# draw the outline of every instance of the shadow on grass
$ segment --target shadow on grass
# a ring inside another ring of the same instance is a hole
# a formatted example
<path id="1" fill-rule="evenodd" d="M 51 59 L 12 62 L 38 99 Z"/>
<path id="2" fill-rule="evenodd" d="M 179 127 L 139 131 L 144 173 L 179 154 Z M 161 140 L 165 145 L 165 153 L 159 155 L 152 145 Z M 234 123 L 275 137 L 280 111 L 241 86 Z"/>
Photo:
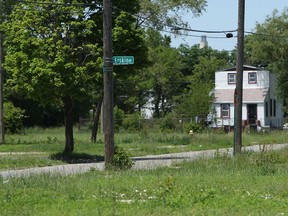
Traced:
<path id="1" fill-rule="evenodd" d="M 104 160 L 104 156 L 94 155 L 92 155 L 84 153 L 66 153 L 61 152 L 53 154 L 52 154 L 48 157 L 52 160 L 58 160 L 63 161 L 70 164 L 84 163 L 88 163 L 103 162 Z"/>

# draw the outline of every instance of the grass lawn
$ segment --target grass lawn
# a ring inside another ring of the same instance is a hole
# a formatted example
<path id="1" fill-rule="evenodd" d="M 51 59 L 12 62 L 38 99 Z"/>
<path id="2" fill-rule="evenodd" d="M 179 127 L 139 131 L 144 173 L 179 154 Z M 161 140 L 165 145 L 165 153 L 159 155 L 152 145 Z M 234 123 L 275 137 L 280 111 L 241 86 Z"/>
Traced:
<path id="1" fill-rule="evenodd" d="M 67 176 L 47 175 L 34 176 L 27 178 L 14 178 L 0 181 L 0 209 L 1 215 L 131 215 L 231 215 L 287 215 L 288 211 L 288 148 L 280 152 L 272 152 L 266 151 L 259 153 L 248 152 L 233 158 L 228 157 L 224 154 L 208 160 L 200 159 L 196 161 L 175 164 L 171 167 L 148 170 L 135 171 L 131 170 L 118 172 L 106 171 L 101 172 L 93 170 L 85 174 Z"/>
<path id="2" fill-rule="evenodd" d="M 69 160 L 62 160 L 59 154 L 63 151 L 65 142 L 64 137 L 64 128 L 45 129 L 37 128 L 26 129 L 24 134 L 6 135 L 6 144 L 0 145 L 0 170 L 17 169 L 39 166 L 48 166 L 62 164 L 83 162 L 84 161 L 96 161 L 103 160 L 104 150 L 103 134 L 99 134 L 97 143 L 91 143 L 90 138 L 91 134 L 90 131 L 80 131 L 76 129 L 74 131 L 75 151 Z M 211 132 L 200 134 L 195 134 L 192 138 L 188 134 L 180 133 L 161 133 L 144 131 L 137 133 L 115 133 L 115 144 L 120 146 L 132 156 L 138 156 L 169 153 L 211 149 L 228 148 L 233 146 L 233 133 L 224 134 Z M 251 133 L 249 134 L 243 133 L 242 139 L 245 146 L 260 144 L 286 143 L 287 137 L 287 131 L 273 131 L 265 133 Z"/>

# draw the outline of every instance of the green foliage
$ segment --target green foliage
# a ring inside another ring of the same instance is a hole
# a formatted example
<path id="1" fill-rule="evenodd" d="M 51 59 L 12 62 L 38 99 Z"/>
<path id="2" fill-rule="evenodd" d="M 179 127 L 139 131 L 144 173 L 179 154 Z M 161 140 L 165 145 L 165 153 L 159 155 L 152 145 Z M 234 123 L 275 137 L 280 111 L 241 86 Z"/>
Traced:
<path id="1" fill-rule="evenodd" d="M 271 71 L 277 75 L 277 83 L 278 91 L 280 98 L 284 100 L 284 105 L 287 105 L 288 99 L 288 83 L 286 78 L 288 73 L 288 51 L 287 40 L 288 30 L 287 26 L 288 18 L 288 8 L 286 7 L 281 13 L 275 9 L 269 17 L 268 15 L 263 23 L 258 23 L 255 28 L 256 31 L 255 34 L 248 36 L 245 41 L 246 43 L 246 55 L 250 62 L 254 64 L 266 67 Z"/>
<path id="2" fill-rule="evenodd" d="M 186 91 L 181 95 L 175 98 L 175 101 L 177 101 L 177 105 L 175 107 L 175 112 L 189 117 L 194 117 L 198 116 L 201 118 L 206 118 L 209 112 L 209 109 L 211 104 L 212 94 L 211 96 L 211 91 L 213 88 L 213 84 L 208 82 L 192 82 L 191 84 L 187 86 L 187 91 Z"/>
<path id="3" fill-rule="evenodd" d="M 113 156 L 111 164 L 112 168 L 112 169 L 119 170 L 125 170 L 129 169 L 133 166 L 134 162 L 131 159 L 128 154 L 123 148 L 116 145 L 115 147 L 115 151 Z"/>
<path id="4" fill-rule="evenodd" d="M 177 120 L 174 113 L 170 113 L 168 114 L 164 117 L 160 119 L 159 120 L 159 129 L 163 132 L 171 131 L 175 131 L 177 127 L 177 123 L 175 122 L 175 118 L 177 122 Z"/>
<path id="5" fill-rule="evenodd" d="M 204 9 L 206 5 L 206 0 L 176 0 L 178 1 L 170 0 L 157 0 L 153 1 L 145 0 L 141 0 L 140 3 L 141 10 L 140 12 L 141 18 L 138 22 L 143 22 L 147 25 L 157 27 L 157 29 L 167 28 L 168 27 L 173 28 L 174 25 L 180 26 L 187 27 L 187 25 L 183 20 L 181 13 L 184 10 L 191 13 L 195 16 L 199 16 Z M 149 17 L 145 19 L 142 18 Z"/>
<path id="6" fill-rule="evenodd" d="M 258 173 L 261 175 L 275 175 L 278 169 L 278 165 L 284 163 L 287 159 L 283 157 L 287 155 L 282 154 L 278 154 L 280 153 L 274 151 L 270 151 L 266 149 L 264 149 L 258 154 L 256 154 L 252 155 L 252 162 L 259 168 Z"/>
<path id="7" fill-rule="evenodd" d="M 125 115 L 124 111 L 119 108 L 117 107 L 119 106 L 115 106 L 114 109 L 114 127 L 115 131 L 119 131 L 121 130 L 123 125 L 123 121 L 125 117 Z"/>
<path id="8" fill-rule="evenodd" d="M 136 112 L 132 114 L 126 114 L 124 119 L 123 122 L 123 126 L 125 130 L 125 131 L 129 131 L 131 132 L 136 131 L 140 131 L 143 127 L 143 118 L 140 113 Z"/>
<path id="9" fill-rule="evenodd" d="M 216 71 L 227 66 L 227 60 L 225 59 L 221 59 L 217 58 L 217 54 L 213 54 L 215 55 L 210 57 L 204 56 L 205 57 L 201 56 L 199 58 L 199 63 L 195 65 L 193 72 L 192 80 L 197 82 L 208 83 L 214 83 L 215 79 L 215 71 Z"/>
<path id="10" fill-rule="evenodd" d="M 161 132 L 154 127 L 149 127 L 149 130 L 139 131 L 131 133 L 115 133 L 115 143 L 119 143 L 129 154 L 134 157 L 146 155 L 150 155 L 194 151 L 211 149 L 230 148 L 233 146 L 233 133 L 216 133 L 212 131 L 207 131 L 204 133 L 195 133 L 192 140 L 187 131 L 179 132 L 171 131 Z M 25 168 L 33 166 L 33 163 L 28 163 L 28 161 L 37 159 L 41 166 L 56 164 L 60 161 L 52 160 L 47 156 L 62 152 L 62 146 L 65 141 L 63 136 L 64 128 L 51 128 L 47 129 L 34 127 L 36 128 L 25 128 L 21 134 L 7 134 L 5 144 L 0 146 L 0 152 L 26 152 L 25 159 L 17 154 L 10 157 L 6 157 L 3 163 L 0 161 L 0 170 L 4 168 L 14 167 Z M 74 156 L 77 155 L 79 160 L 85 160 L 85 154 L 98 158 L 103 156 L 104 145 L 102 133 L 98 134 L 100 142 L 96 144 L 90 141 L 90 131 L 81 131 L 75 130 L 74 136 L 74 140 L 77 145 Z M 287 131 L 271 131 L 265 134 L 257 133 L 243 134 L 242 140 L 244 146 L 256 145 L 261 143 L 261 145 L 275 143 L 287 143 Z M 277 168 L 282 163 L 277 163 Z M 22 162 L 26 159 L 27 163 Z M 35 163 L 37 167 L 39 163 Z M 0 154 L 0 159 L 3 157 Z M 281 161 L 284 159 L 281 157 Z"/>
<path id="11" fill-rule="evenodd" d="M 25 117 L 25 110 L 23 110 L 19 108 L 14 106 L 13 103 L 9 102 L 5 102 L 4 105 L 4 120 L 5 130 L 13 134 L 15 133 L 19 133 L 23 127 L 23 121 Z"/>
<path id="12" fill-rule="evenodd" d="M 177 187 L 176 188 L 176 183 L 175 179 L 171 176 L 168 176 L 160 185 L 158 193 L 158 198 L 163 201 L 163 204 L 166 205 L 173 205 L 173 200 L 175 200 L 175 191 Z M 174 198 L 172 201 L 171 198 L 174 197 Z"/>
<path id="13" fill-rule="evenodd" d="M 183 115 L 194 118 L 196 116 L 200 116 L 201 118 L 205 118 L 209 112 L 212 97 L 211 92 L 214 86 L 215 72 L 216 71 L 232 63 L 232 57 L 229 52 L 225 51 L 218 51 L 208 47 L 201 49 L 196 45 L 189 47 L 182 44 L 178 49 L 181 56 L 181 61 L 183 66 L 181 72 L 185 78 L 182 83 L 182 91 L 178 94 L 174 96 L 174 101 L 175 103 L 173 107 L 175 112 L 179 115 Z"/>
<path id="14" fill-rule="evenodd" d="M 34 4 L 27 4 L 23 3 L 16 6 L 4 26 L 5 36 L 5 44 L 7 48 L 7 52 L 4 65 L 8 74 L 7 86 L 17 92 L 21 92 L 45 105 L 50 104 L 61 105 L 61 99 L 68 95 L 75 100 L 85 99 L 91 92 L 92 86 L 101 77 L 94 71 L 99 71 L 101 51 L 99 45 L 95 44 L 87 39 L 91 36 L 95 23 L 91 20 L 86 18 L 83 9 L 73 6 L 50 6 L 46 4 L 41 5 L 42 13 L 39 13 L 38 5 Z M 70 16 L 70 11 L 74 11 L 74 16 Z"/>
<path id="15" fill-rule="evenodd" d="M 115 121 L 114 125 L 115 131 L 126 131 L 130 132 L 137 131 L 141 130 L 143 127 L 143 117 L 141 117 L 140 113 L 136 112 L 132 114 L 125 114 L 123 110 L 122 110 L 117 106 L 115 106 L 114 109 L 114 115 Z"/>
<path id="16" fill-rule="evenodd" d="M 194 81 L 196 78 L 200 78 L 200 81 L 205 82 L 214 81 L 214 77 L 213 76 L 215 71 L 227 66 L 228 65 L 234 65 L 234 56 L 227 51 L 221 51 L 215 50 L 209 47 L 204 48 L 200 49 L 199 45 L 194 45 L 190 47 L 186 45 L 180 45 L 178 49 L 181 55 L 181 61 L 184 65 L 181 71 L 186 76 L 194 76 Z"/>
<path id="17" fill-rule="evenodd" d="M 129 170 L 125 172 L 98 171 L 94 170 L 84 174 L 63 176 L 55 175 L 36 175 L 31 177 L 3 179 L 0 182 L 1 197 L 0 202 L 0 211 L 2 215 L 36 215 L 40 212 L 44 215 L 63 215 L 64 211 L 68 216 L 76 213 L 80 215 L 113 215 L 117 214 L 131 216 L 137 211 L 137 215 L 237 215 L 286 215 L 288 188 L 287 182 L 288 172 L 287 149 L 284 150 L 277 152 L 280 158 L 287 158 L 281 162 L 281 173 L 279 168 L 273 175 L 262 176 L 257 173 L 258 167 L 250 160 L 251 154 L 244 154 L 239 157 L 231 158 L 201 159 L 191 162 L 186 162 L 175 164 L 169 167 L 152 170 Z M 97 208 L 94 207 L 97 202 Z"/>
<path id="18" fill-rule="evenodd" d="M 200 122 L 198 123 L 194 121 L 191 122 L 187 124 L 185 124 L 185 132 L 189 133 L 190 130 L 194 131 L 192 132 L 195 133 L 201 133 L 205 132 L 206 128 L 203 123 Z"/>

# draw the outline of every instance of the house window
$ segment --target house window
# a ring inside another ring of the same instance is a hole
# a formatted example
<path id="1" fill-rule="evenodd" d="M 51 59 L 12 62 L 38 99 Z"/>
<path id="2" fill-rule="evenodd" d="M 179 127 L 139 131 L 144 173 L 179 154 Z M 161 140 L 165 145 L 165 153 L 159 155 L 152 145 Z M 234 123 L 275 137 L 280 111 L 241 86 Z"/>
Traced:
<path id="1" fill-rule="evenodd" d="M 274 98 L 273 103 L 274 106 L 273 107 L 273 116 L 276 117 L 276 100 Z"/>
<path id="2" fill-rule="evenodd" d="M 230 116 L 230 104 L 221 104 L 221 114 L 222 118 L 229 118 Z"/>
<path id="3" fill-rule="evenodd" d="M 235 84 L 236 82 L 236 74 L 234 73 L 228 73 L 228 84 Z"/>
<path id="4" fill-rule="evenodd" d="M 273 117 L 273 101 L 274 100 L 270 99 L 270 116 Z"/>
<path id="5" fill-rule="evenodd" d="M 248 83 L 251 84 L 256 84 L 257 82 L 257 76 L 256 72 L 250 72 L 252 73 L 248 73 Z"/>

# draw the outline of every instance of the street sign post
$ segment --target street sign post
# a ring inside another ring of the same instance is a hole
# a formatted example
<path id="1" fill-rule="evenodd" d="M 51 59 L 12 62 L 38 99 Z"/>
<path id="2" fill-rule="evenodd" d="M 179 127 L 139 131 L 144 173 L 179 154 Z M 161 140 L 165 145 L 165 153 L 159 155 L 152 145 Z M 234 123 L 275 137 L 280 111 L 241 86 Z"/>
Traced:
<path id="1" fill-rule="evenodd" d="M 113 56 L 113 65 L 127 65 L 134 64 L 134 56 Z"/>

